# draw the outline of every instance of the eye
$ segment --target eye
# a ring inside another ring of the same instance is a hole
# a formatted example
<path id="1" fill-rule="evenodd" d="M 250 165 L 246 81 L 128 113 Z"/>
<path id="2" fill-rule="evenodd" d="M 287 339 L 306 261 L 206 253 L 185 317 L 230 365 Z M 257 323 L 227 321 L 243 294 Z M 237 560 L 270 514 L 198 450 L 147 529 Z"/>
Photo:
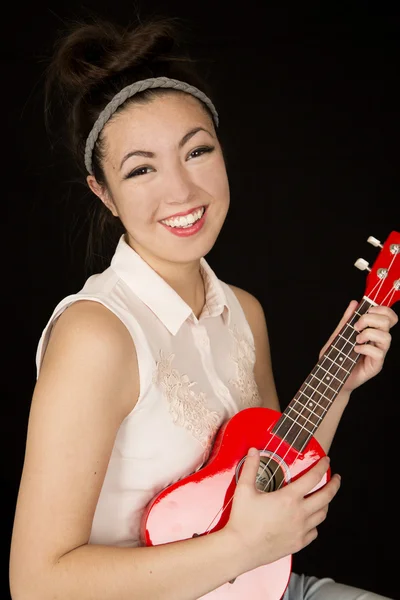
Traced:
<path id="1" fill-rule="evenodd" d="M 139 176 L 144 175 L 148 173 L 152 170 L 151 167 L 144 166 L 135 169 L 126 176 L 125 179 L 126 179 Z"/>
<path id="2" fill-rule="evenodd" d="M 189 155 L 189 158 L 196 158 L 204 154 L 213 152 L 215 148 L 216 147 L 210 146 L 203 146 L 193 150 Z"/>

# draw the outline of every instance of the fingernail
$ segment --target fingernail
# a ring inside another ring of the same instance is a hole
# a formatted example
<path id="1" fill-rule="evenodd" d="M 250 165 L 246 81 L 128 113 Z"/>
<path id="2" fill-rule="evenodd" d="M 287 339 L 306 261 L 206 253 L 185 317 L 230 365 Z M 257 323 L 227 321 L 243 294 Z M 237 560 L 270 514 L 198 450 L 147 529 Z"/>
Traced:
<path id="1" fill-rule="evenodd" d="M 258 452 L 256 448 L 253 447 L 249 449 L 248 454 L 250 456 L 255 456 Z"/>

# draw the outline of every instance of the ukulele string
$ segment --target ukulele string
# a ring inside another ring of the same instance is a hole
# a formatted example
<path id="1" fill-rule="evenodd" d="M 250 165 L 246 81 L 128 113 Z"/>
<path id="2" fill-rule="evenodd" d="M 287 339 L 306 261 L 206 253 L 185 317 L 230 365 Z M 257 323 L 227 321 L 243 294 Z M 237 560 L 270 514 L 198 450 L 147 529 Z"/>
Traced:
<path id="1" fill-rule="evenodd" d="M 395 260 L 400 256 L 400 244 L 393 244 L 390 251 L 393 255 L 392 259 L 387 268 L 386 277 L 390 272 L 394 264 Z M 396 291 L 396 287 L 397 286 L 393 285 L 392 289 L 388 291 L 382 302 L 379 304 L 385 305 L 388 298 L 389 298 L 388 304 L 390 307 L 391 301 Z M 378 277 L 380 278 L 372 290 L 372 294 L 376 289 L 376 296 L 380 293 L 385 280 L 385 276 Z"/>
<path id="2" fill-rule="evenodd" d="M 350 343 L 351 347 L 347 355 L 335 346 L 330 346 L 323 358 L 323 362 L 318 366 L 318 368 L 322 367 L 326 359 L 329 359 L 332 363 L 327 370 L 325 368 L 326 373 L 331 375 L 337 379 L 336 374 L 339 369 L 346 370 L 342 366 L 335 363 L 330 356 L 330 352 L 333 350 L 337 350 L 352 362 L 355 364 L 360 357 L 359 354 L 355 360 L 350 358 L 350 353 L 353 351 L 355 343 L 349 339 L 346 339 L 346 342 Z M 292 442 L 292 446 L 301 434 L 305 427 L 300 424 L 299 417 L 303 416 L 305 419 L 310 420 L 302 414 L 306 407 L 312 414 L 316 414 L 319 419 L 322 420 L 319 416 L 304 405 L 302 409 L 298 414 L 298 416 L 294 419 L 292 424 L 286 433 L 286 437 L 296 424 L 300 425 L 300 431 Z M 327 398 L 331 403 L 331 399 L 320 392 L 318 392 L 318 388 L 322 382 L 330 389 L 337 393 L 339 392 L 331 387 L 322 380 L 319 380 L 317 387 L 313 387 L 306 384 L 307 386 L 312 387 L 313 391 L 310 396 L 304 394 L 304 390 L 299 392 L 300 396 L 305 395 L 308 399 L 312 400 L 316 392 L 320 394 L 322 398 Z M 357 315 L 361 316 L 358 311 L 363 307 L 365 301 L 361 301 L 351 317 L 338 335 L 342 332 L 346 331 L 346 329 L 350 327 L 355 332 L 353 325 L 355 319 Z M 291 446 L 289 448 L 281 459 L 271 477 L 264 490 L 265 491 L 269 484 L 283 464 L 287 455 L 291 451 Z M 327 410 L 318 401 L 314 400 L 315 404 L 322 409 L 326 414 Z M 283 437 L 275 452 L 280 448 L 285 439 Z M 286 479 L 283 478 L 277 489 L 280 489 Z M 287 414 L 282 421 L 281 426 L 289 417 Z M 338 367 L 334 374 L 330 369 L 333 367 Z M 269 462 L 265 466 L 264 470 L 274 459 L 271 458 Z M 347 375 L 351 375 L 349 371 Z M 313 425 L 312 421 L 310 421 Z"/>
<path id="3" fill-rule="evenodd" d="M 394 288 L 389 292 L 388 292 L 384 299 L 385 301 L 387 300 L 389 306 L 392 303 L 395 292 L 395 288 Z"/>

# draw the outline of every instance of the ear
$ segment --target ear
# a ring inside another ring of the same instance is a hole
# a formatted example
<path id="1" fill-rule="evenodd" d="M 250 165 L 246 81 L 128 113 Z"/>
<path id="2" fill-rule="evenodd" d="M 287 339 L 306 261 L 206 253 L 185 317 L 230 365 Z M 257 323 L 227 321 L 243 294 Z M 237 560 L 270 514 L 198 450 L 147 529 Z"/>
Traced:
<path id="1" fill-rule="evenodd" d="M 104 204 L 111 212 L 115 217 L 119 216 L 117 211 L 113 200 L 107 188 L 99 184 L 93 175 L 87 175 L 87 183 L 92 192 L 99 197 Z"/>

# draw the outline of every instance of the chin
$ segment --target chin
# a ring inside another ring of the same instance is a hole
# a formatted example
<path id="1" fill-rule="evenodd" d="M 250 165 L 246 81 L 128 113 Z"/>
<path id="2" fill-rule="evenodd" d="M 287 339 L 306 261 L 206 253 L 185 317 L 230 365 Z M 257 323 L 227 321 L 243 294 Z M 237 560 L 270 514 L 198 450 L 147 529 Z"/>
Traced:
<path id="1" fill-rule="evenodd" d="M 187 248 L 184 253 L 181 249 L 172 249 L 168 252 L 164 251 L 164 253 L 159 256 L 166 260 L 177 263 L 189 263 L 197 261 L 206 256 L 210 251 L 214 245 L 214 244 L 202 244 L 192 248 Z"/>
<path id="2" fill-rule="evenodd" d="M 196 261 L 205 256 L 209 253 L 215 244 L 218 236 L 209 232 L 208 235 L 199 236 L 197 239 L 189 239 L 191 238 L 181 239 L 177 238 L 171 241 L 171 243 L 166 246 L 161 247 L 159 251 L 160 258 L 163 257 L 163 258 L 172 262 L 185 263 Z"/>

